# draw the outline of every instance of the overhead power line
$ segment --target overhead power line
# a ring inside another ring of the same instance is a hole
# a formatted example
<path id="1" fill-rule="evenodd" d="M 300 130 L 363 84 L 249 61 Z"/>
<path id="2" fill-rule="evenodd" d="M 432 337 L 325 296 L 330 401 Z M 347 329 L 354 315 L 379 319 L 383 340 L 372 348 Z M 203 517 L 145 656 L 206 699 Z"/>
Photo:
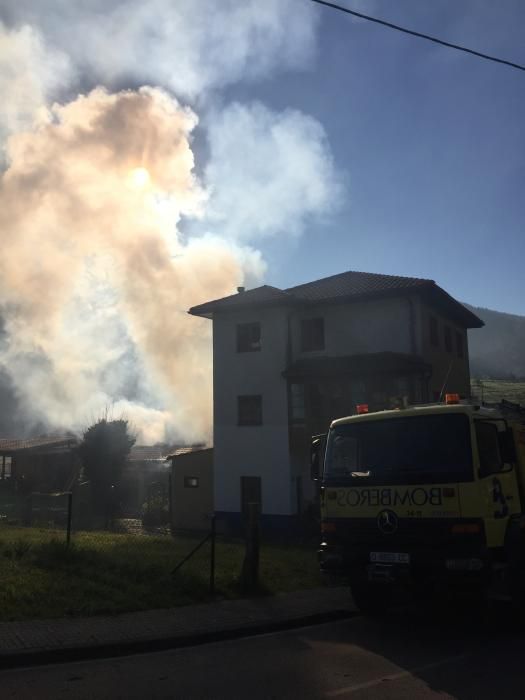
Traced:
<path id="1" fill-rule="evenodd" d="M 499 63 L 525 72 L 525 66 L 497 57 L 482 53 L 472 49 L 445 41 L 441 39 L 412 30 L 356 11 L 340 5 L 324 0 L 311 0 L 312 2 L 334 9 L 383 26 L 450 48 L 470 54 L 486 60 Z"/>

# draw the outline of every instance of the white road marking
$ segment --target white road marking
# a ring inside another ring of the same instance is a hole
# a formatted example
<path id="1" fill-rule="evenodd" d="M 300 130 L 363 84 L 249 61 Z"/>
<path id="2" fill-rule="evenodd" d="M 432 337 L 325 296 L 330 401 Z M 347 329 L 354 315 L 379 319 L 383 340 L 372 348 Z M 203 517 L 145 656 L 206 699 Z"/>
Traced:
<path id="1" fill-rule="evenodd" d="M 379 685 L 385 681 L 395 681 L 421 673 L 446 664 L 459 662 L 471 656 L 471 654 L 462 654 L 454 657 L 451 657 L 437 661 L 412 669 L 396 673 L 383 676 L 370 681 L 361 683 L 331 691 L 325 693 L 325 697 L 337 697 L 352 693 Z"/>

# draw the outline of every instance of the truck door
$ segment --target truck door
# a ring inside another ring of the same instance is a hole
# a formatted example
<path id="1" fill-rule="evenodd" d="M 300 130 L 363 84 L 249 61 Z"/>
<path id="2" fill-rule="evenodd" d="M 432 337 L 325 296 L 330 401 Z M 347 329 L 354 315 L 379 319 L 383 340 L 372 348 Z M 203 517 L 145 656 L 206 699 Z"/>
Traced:
<path id="1" fill-rule="evenodd" d="M 520 500 L 515 465 L 505 460 L 501 450 L 501 439 L 500 434 L 506 430 L 506 424 L 502 421 L 476 420 L 475 425 L 476 440 L 479 462 L 479 483 L 481 491 L 481 498 L 484 505 L 485 527 L 488 547 L 498 547 L 503 546 L 507 524 L 510 516 L 521 512 Z"/>

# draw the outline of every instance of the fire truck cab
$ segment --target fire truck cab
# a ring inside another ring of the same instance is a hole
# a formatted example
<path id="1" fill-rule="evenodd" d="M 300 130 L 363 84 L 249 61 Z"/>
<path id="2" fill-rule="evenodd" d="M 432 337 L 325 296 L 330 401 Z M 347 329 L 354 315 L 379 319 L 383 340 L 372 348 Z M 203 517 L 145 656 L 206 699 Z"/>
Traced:
<path id="1" fill-rule="evenodd" d="M 320 487 L 321 526 L 320 565 L 323 572 L 345 577 L 349 583 L 357 606 L 366 612 L 376 612 L 385 608 L 399 588 L 425 594 L 444 587 L 485 594 L 493 591 L 506 596 L 521 609 L 525 608 L 525 410 L 510 404 L 490 408 L 463 403 L 453 394 L 445 404 L 434 404 L 368 413 L 366 405 L 358 407 L 358 414 L 332 421 L 328 434 L 312 438 L 311 461 L 312 477 Z"/>

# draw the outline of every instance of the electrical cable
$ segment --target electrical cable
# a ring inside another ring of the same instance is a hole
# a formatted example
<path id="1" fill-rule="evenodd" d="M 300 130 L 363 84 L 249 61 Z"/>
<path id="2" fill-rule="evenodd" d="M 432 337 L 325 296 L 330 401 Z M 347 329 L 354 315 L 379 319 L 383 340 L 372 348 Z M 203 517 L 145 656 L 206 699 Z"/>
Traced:
<path id="1" fill-rule="evenodd" d="M 525 66 L 497 57 L 486 54 L 466 47 L 451 43 L 435 37 L 400 26 L 384 20 L 367 15 L 326 0 L 310 0 L 313 2 L 357 17 L 413 36 L 450 48 L 470 54 L 480 58 L 508 66 L 525 72 Z"/>

